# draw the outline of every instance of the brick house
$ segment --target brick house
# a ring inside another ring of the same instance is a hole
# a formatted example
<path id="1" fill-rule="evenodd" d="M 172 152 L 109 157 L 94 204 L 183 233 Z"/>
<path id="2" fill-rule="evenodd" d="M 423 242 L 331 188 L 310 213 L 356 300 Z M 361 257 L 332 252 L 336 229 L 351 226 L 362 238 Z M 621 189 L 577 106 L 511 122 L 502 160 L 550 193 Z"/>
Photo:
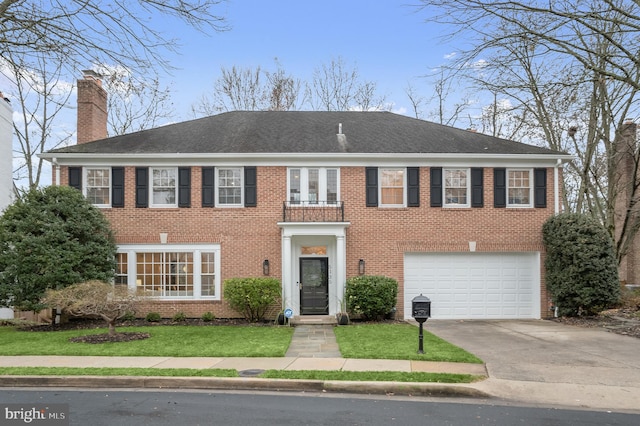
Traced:
<path id="1" fill-rule="evenodd" d="M 151 292 L 155 297 L 147 308 L 169 317 L 179 310 L 195 318 L 210 310 L 218 317 L 239 316 L 224 302 L 222 285 L 226 278 L 269 275 L 281 279 L 283 303 L 298 315 L 335 315 L 340 309 L 346 279 L 359 274 L 385 275 L 399 280 L 397 316 L 410 318 L 410 299 L 421 293 L 432 299 L 432 318 L 538 318 L 550 315 L 544 280 L 541 226 L 546 219 L 560 210 L 561 166 L 570 155 L 385 112 L 231 112 L 106 139 L 106 95 L 94 75 L 79 81 L 78 144 L 43 154 L 54 166 L 54 184 L 75 186 L 108 217 L 115 231 L 119 251 L 116 283 Z"/>

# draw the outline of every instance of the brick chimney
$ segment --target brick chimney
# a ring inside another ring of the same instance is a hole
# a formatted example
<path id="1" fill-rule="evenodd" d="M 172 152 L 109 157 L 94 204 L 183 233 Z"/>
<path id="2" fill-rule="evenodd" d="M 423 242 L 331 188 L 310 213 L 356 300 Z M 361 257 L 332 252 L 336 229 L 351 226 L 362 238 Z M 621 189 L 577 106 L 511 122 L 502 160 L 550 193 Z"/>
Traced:
<path id="1" fill-rule="evenodd" d="M 83 79 L 77 80 L 77 144 L 80 144 L 100 139 L 107 138 L 107 92 L 102 88 L 101 81 L 98 74 L 91 70 L 83 70 Z"/>

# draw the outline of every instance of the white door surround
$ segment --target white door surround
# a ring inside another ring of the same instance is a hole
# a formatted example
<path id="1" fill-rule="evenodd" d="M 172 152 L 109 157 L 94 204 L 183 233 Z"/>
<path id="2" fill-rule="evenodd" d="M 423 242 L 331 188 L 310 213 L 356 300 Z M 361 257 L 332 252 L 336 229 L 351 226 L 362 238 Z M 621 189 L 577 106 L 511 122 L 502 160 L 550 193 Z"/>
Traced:
<path id="1" fill-rule="evenodd" d="M 315 223 L 283 222 L 277 224 L 281 227 L 282 259 L 282 289 L 283 307 L 292 309 L 295 316 L 300 316 L 299 257 L 313 257 L 314 254 L 302 254 L 303 247 L 314 247 L 321 246 L 326 247 L 326 253 L 321 256 L 328 258 L 329 278 L 329 315 L 335 315 L 340 309 L 340 303 L 344 293 L 344 287 L 346 279 L 346 229 L 350 224 L 345 222 L 333 223 Z"/>

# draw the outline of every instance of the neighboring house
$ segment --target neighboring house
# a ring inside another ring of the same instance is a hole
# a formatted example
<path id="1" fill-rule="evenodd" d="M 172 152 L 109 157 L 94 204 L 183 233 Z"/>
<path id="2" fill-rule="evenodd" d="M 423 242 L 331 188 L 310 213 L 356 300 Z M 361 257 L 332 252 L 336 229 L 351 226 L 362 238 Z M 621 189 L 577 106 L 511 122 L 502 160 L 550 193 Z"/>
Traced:
<path id="1" fill-rule="evenodd" d="M 298 315 L 335 315 L 340 309 L 346 279 L 359 274 L 391 276 L 400 282 L 396 316 L 410 318 L 411 299 L 421 293 L 432 300 L 432 318 L 539 318 L 551 315 L 544 279 L 541 224 L 560 209 L 561 164 L 571 158 L 566 154 L 385 112 L 264 112 L 232 112 L 54 150 L 42 156 L 53 163 L 55 184 L 75 186 L 110 219 L 119 247 L 116 283 L 149 292 L 158 298 L 146 308 L 169 317 L 180 310 L 195 318 L 210 310 L 218 317 L 238 316 L 223 299 L 223 283 L 226 278 L 269 275 L 281 279 L 284 304 Z M 79 82 L 79 90 L 92 89 L 98 104 L 79 103 L 79 141 L 92 140 L 84 123 L 93 123 L 99 135 L 107 125 L 94 119 L 97 115 L 105 120 L 102 90 L 93 76 Z"/>

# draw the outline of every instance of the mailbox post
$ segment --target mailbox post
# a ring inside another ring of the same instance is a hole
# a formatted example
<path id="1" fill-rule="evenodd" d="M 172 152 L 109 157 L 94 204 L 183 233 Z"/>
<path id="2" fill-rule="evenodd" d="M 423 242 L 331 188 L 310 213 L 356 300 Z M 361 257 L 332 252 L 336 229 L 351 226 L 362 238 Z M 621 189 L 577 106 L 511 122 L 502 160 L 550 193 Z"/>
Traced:
<path id="1" fill-rule="evenodd" d="M 431 303 L 430 299 L 421 294 L 412 299 L 412 315 L 415 320 L 419 323 L 419 345 L 418 354 L 424 354 L 423 345 L 423 324 L 431 315 L 430 308 L 431 310 Z"/>

